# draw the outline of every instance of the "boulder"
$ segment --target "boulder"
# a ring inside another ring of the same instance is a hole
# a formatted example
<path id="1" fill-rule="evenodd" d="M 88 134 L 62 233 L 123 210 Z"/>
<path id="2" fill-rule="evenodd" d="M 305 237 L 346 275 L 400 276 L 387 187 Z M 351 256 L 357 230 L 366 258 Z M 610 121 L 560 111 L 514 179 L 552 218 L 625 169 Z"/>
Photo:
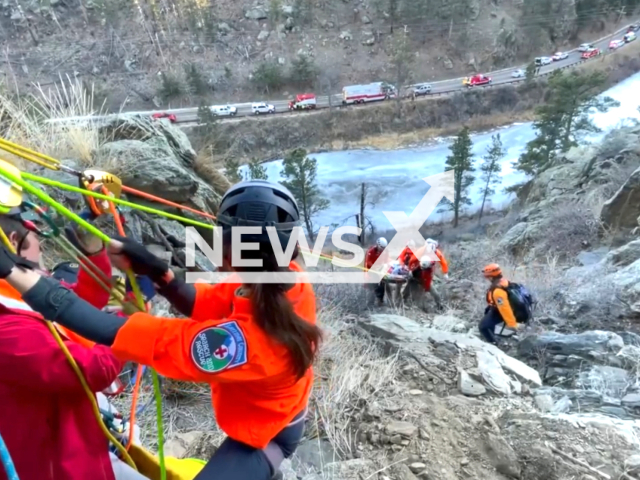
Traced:
<path id="1" fill-rule="evenodd" d="M 500 364 L 492 354 L 484 351 L 478 351 L 477 356 L 478 368 L 484 381 L 491 390 L 506 395 L 511 395 L 511 380 L 504 372 Z"/>
<path id="2" fill-rule="evenodd" d="M 100 124 L 98 130 L 99 137 L 103 143 L 107 143 L 122 140 L 133 140 L 146 141 L 156 137 L 162 137 L 166 142 L 177 158 L 183 162 L 187 167 L 192 167 L 196 157 L 196 153 L 191 144 L 187 136 L 184 132 L 167 121 L 151 121 L 149 117 L 126 115 L 109 117 Z"/>
<path id="3" fill-rule="evenodd" d="M 486 392 L 486 388 L 480 383 L 473 380 L 469 374 L 465 370 L 461 369 L 459 371 L 458 384 L 458 388 L 462 394 L 469 396 L 478 396 L 482 395 Z"/>
<path id="4" fill-rule="evenodd" d="M 618 335 L 612 332 L 602 331 L 589 331 L 578 334 L 563 334 L 555 332 L 547 332 L 537 335 L 529 335 L 518 344 L 518 355 L 525 358 L 535 358 L 541 354 L 550 355 L 576 355 L 583 358 L 590 359 L 594 358 L 595 354 L 600 354 L 617 353 L 624 345 L 622 338 Z"/>
<path id="5" fill-rule="evenodd" d="M 268 14 L 267 10 L 261 7 L 254 7 L 256 8 L 247 9 L 244 14 L 245 18 L 255 20 L 261 20 L 266 19 L 268 18 Z"/>
<path id="6" fill-rule="evenodd" d="M 553 396 L 546 394 L 542 394 L 534 396 L 534 401 L 536 405 L 543 413 L 550 412 L 554 405 Z"/>
<path id="7" fill-rule="evenodd" d="M 518 456 L 510 445 L 506 441 L 503 437 L 491 434 L 489 434 L 483 443 L 483 449 L 490 462 L 498 472 L 508 477 L 519 479 L 521 472 Z"/>
<path id="8" fill-rule="evenodd" d="M 603 281 L 611 287 L 617 294 L 624 304 L 635 314 L 640 313 L 640 283 L 637 278 L 640 278 L 640 259 L 625 267 L 603 278 Z"/>
<path id="9" fill-rule="evenodd" d="M 263 30 L 258 34 L 257 39 L 258 41 L 262 41 L 267 40 L 270 35 L 270 32 L 267 30 Z"/>
<path id="10" fill-rule="evenodd" d="M 97 151 L 96 156 L 110 160 L 114 165 L 114 171 L 127 186 L 153 194 L 174 202 L 186 202 L 197 193 L 199 186 L 194 174 L 189 171 L 182 163 L 178 161 L 165 140 L 155 137 L 146 141 L 132 140 L 121 140 L 105 144 Z"/>
<path id="11" fill-rule="evenodd" d="M 617 398 L 622 397 L 632 382 L 628 372 L 624 369 L 610 366 L 600 365 L 594 365 L 587 371 L 581 371 L 576 382 L 576 387 L 600 392 L 605 395 Z"/>
<path id="12" fill-rule="evenodd" d="M 637 168 L 631 175 L 620 189 L 603 205 L 601 213 L 601 220 L 607 227 L 617 229 L 622 228 L 624 229 L 637 227 L 637 219 L 640 212 L 640 168 Z"/>
<path id="13" fill-rule="evenodd" d="M 390 436 L 396 435 L 400 435 L 404 437 L 411 437 L 415 435 L 418 431 L 418 427 L 409 422 L 399 421 L 392 421 L 385 426 L 385 433 Z"/>
<path id="14" fill-rule="evenodd" d="M 523 247 L 527 240 L 527 235 L 530 224 L 527 222 L 520 222 L 509 229 L 499 242 L 499 248 L 510 252 L 514 252 Z"/>
<path id="15" fill-rule="evenodd" d="M 622 398 L 622 405 L 627 407 L 636 408 L 640 407 L 640 393 L 635 392 L 637 393 L 630 393 L 626 395 Z"/>
<path id="16" fill-rule="evenodd" d="M 628 266 L 640 259 L 640 240 L 635 240 L 623 246 L 608 253 L 605 258 L 605 261 L 610 264 L 616 266 Z"/>

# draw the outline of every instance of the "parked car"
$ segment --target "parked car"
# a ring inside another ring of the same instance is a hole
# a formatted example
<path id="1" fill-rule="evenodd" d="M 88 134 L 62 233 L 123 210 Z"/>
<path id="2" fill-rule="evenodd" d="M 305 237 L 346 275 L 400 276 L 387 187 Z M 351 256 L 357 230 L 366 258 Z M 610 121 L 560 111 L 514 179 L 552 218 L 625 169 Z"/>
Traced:
<path id="1" fill-rule="evenodd" d="M 552 60 L 555 61 L 559 61 L 567 59 L 569 56 L 570 55 L 566 52 L 557 52 L 552 56 Z"/>
<path id="2" fill-rule="evenodd" d="M 227 105 L 223 105 L 225 106 L 212 106 L 211 105 L 210 110 L 214 115 L 221 116 L 235 116 L 237 113 L 237 108 L 233 106 Z"/>
<path id="3" fill-rule="evenodd" d="M 521 69 L 516 69 L 518 70 L 513 71 L 511 75 L 512 78 L 521 78 L 526 76 L 526 74 L 525 70 Z"/>
<path id="4" fill-rule="evenodd" d="M 637 37 L 636 33 L 632 32 L 627 32 L 624 36 L 624 42 L 627 43 L 628 43 L 635 40 Z"/>
<path id="5" fill-rule="evenodd" d="M 592 49 L 586 51 L 582 53 L 581 58 L 583 59 L 587 59 L 592 58 L 597 56 L 601 53 L 600 49 L 596 48 L 592 48 Z"/>
<path id="6" fill-rule="evenodd" d="M 593 44 L 585 43 L 579 46 L 578 49 L 579 52 L 585 52 L 594 48 Z"/>
<path id="7" fill-rule="evenodd" d="M 552 63 L 552 61 L 551 57 L 537 57 L 535 60 L 535 65 L 537 66 L 541 66 L 548 65 Z"/>
<path id="8" fill-rule="evenodd" d="M 429 84 L 420 84 L 413 87 L 413 93 L 415 96 L 419 96 L 426 95 L 430 94 L 432 90 L 432 86 Z"/>
<path id="9" fill-rule="evenodd" d="M 252 113 L 256 115 L 264 113 L 275 113 L 276 110 L 274 105 L 264 103 L 260 102 L 262 103 L 253 103 L 251 106 Z"/>
<path id="10" fill-rule="evenodd" d="M 177 119 L 175 114 L 171 114 L 164 112 L 155 113 L 151 116 L 154 120 L 163 119 L 167 119 L 172 123 L 176 123 Z"/>
<path id="11" fill-rule="evenodd" d="M 615 40 L 612 40 L 609 45 L 609 49 L 611 50 L 615 50 L 619 48 L 625 44 L 625 43 L 624 39 L 619 39 Z"/>

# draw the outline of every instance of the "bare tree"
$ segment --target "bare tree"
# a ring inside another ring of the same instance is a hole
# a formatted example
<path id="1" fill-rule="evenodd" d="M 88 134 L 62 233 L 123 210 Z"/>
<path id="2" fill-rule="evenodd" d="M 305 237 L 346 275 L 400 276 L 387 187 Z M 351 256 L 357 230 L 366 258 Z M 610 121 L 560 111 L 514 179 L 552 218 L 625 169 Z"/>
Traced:
<path id="1" fill-rule="evenodd" d="M 317 88 L 321 92 L 325 94 L 328 98 L 330 113 L 333 111 L 333 106 L 332 95 L 339 89 L 340 81 L 340 69 L 335 63 L 328 63 L 324 64 L 319 67 L 319 73 L 316 79 Z"/>
<path id="2" fill-rule="evenodd" d="M 415 60 L 415 54 L 411 48 L 405 26 L 405 31 L 396 33 L 392 40 L 391 63 L 394 80 L 396 83 L 397 94 L 396 98 L 397 102 L 398 112 L 400 112 L 400 102 L 402 98 L 401 92 L 406 83 L 409 81 L 412 75 L 411 68 Z"/>

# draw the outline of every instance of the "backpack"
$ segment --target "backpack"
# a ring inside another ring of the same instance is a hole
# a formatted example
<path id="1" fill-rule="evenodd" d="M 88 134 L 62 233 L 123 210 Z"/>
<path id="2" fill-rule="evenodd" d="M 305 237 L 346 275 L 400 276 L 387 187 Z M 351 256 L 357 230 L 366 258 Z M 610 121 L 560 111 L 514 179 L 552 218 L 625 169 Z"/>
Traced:
<path id="1" fill-rule="evenodd" d="M 527 323 L 533 317 L 533 312 L 534 300 L 532 294 L 523 285 L 509 281 L 509 285 L 505 289 L 507 293 L 509 302 L 517 322 L 520 323 Z"/>

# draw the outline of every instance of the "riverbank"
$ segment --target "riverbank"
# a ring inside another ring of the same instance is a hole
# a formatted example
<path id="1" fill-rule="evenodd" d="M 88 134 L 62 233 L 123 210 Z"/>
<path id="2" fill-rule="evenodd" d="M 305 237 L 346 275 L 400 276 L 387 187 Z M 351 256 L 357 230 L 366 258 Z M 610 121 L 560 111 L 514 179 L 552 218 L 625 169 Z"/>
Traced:
<path id="1" fill-rule="evenodd" d="M 188 132 L 197 150 L 213 151 L 212 160 L 217 162 L 229 157 L 242 161 L 254 158 L 264 161 L 282 158 L 286 151 L 300 147 L 312 152 L 335 151 L 363 148 L 373 148 L 384 150 L 427 144 L 433 139 L 454 134 L 465 124 L 478 133 L 505 125 L 532 120 L 534 109 L 545 99 L 546 79 L 539 79 L 529 84 L 508 85 L 491 88 L 462 91 L 450 96 L 424 98 L 413 102 L 385 102 L 378 105 L 323 110 L 308 115 L 278 116 L 260 121 L 250 118 L 237 122 L 220 122 L 205 143 L 194 131 Z M 585 70 L 605 70 L 608 74 L 607 89 L 640 70 L 640 42 L 635 42 L 616 53 L 576 67 Z"/>

